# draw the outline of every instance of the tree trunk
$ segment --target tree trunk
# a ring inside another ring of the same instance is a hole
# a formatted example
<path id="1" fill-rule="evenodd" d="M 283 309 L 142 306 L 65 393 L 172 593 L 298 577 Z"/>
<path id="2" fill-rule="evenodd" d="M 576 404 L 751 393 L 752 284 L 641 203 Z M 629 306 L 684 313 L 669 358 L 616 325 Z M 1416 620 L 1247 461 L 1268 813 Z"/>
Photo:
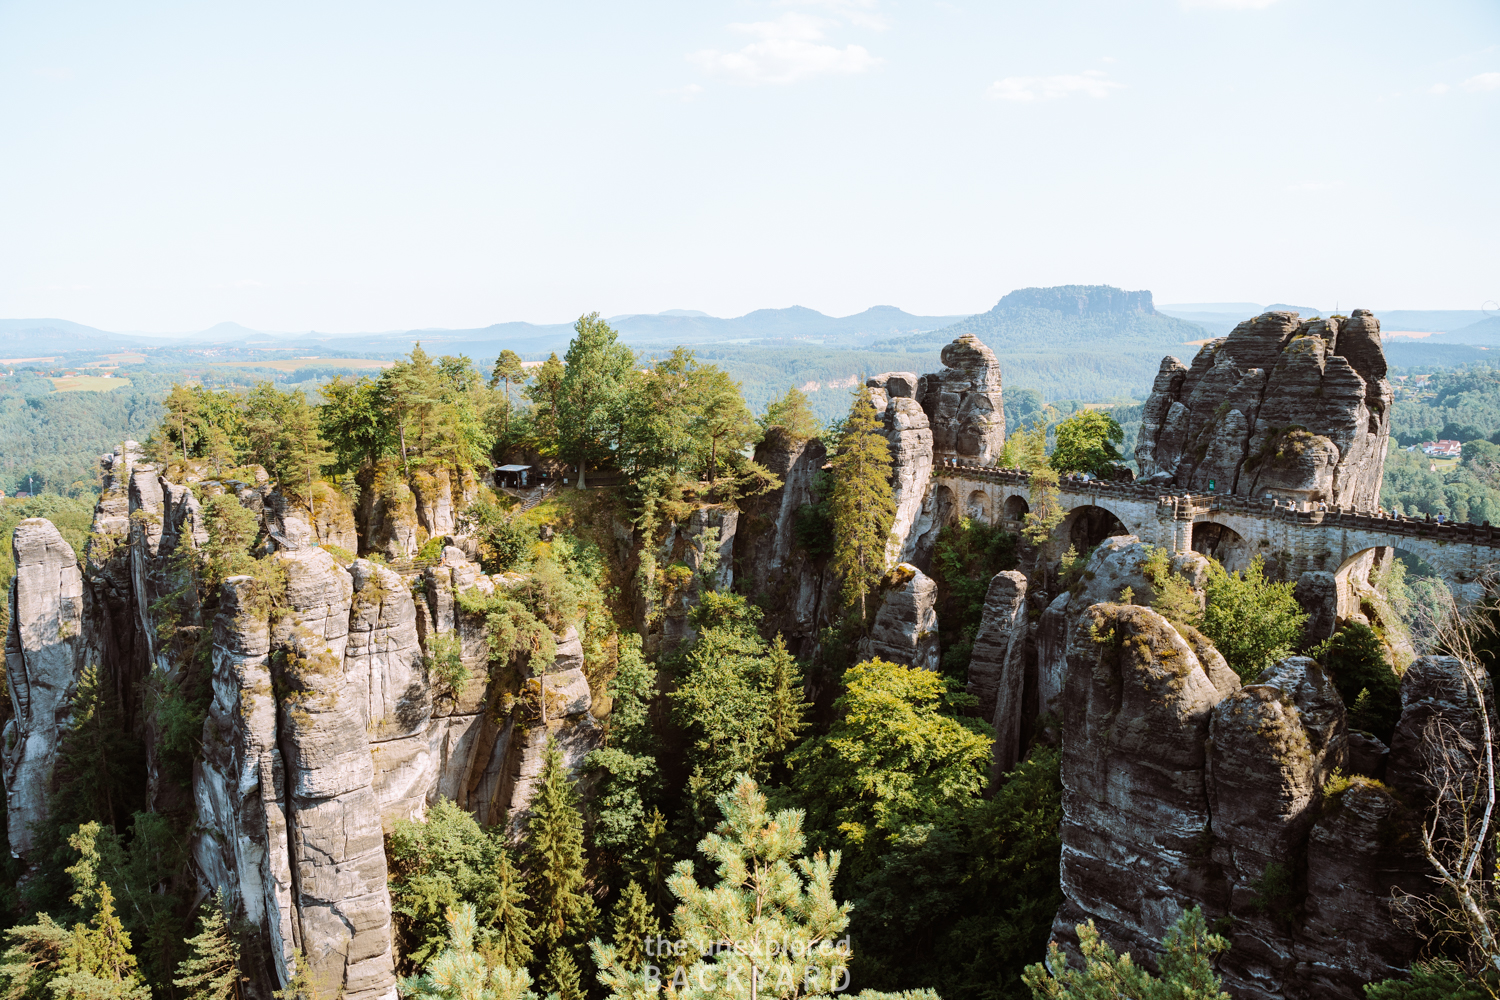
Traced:
<path id="1" fill-rule="evenodd" d="M 585 483 L 585 462 L 580 458 L 578 465 L 578 474 L 576 484 L 577 489 L 582 490 L 586 488 Z"/>

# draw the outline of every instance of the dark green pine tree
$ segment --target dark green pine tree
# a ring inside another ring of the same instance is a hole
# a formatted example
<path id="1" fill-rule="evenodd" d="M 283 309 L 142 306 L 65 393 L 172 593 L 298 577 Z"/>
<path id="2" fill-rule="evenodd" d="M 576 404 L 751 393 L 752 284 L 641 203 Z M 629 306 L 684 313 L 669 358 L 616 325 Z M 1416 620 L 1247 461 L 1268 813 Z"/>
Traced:
<path id="1" fill-rule="evenodd" d="M 550 738 L 544 751 L 543 766 L 527 830 L 526 859 L 530 880 L 530 895 L 538 911 L 537 943 L 549 954 L 556 952 L 561 945 L 581 939 L 593 910 L 592 901 L 585 893 L 583 821 L 574 786 L 555 738 Z"/>
<path id="2" fill-rule="evenodd" d="M 578 967 L 567 950 L 559 948 L 552 952 L 548 962 L 546 973 L 546 982 L 549 992 L 549 997 L 554 996 L 559 1000 L 584 1000 Z"/>
<path id="3" fill-rule="evenodd" d="M 778 633 L 772 645 L 766 666 L 766 683 L 770 696 L 770 710 L 766 719 L 771 755 L 776 756 L 791 748 L 807 725 L 805 719 L 808 708 L 801 669 L 787 648 L 782 635 Z"/>
<path id="4" fill-rule="evenodd" d="M 98 819 L 119 832 L 138 803 L 132 776 L 144 769 L 140 745 L 129 735 L 112 685 L 106 682 L 96 664 L 82 670 L 71 706 L 72 721 L 59 743 L 54 779 L 53 813 L 60 826 Z"/>
<path id="5" fill-rule="evenodd" d="M 646 942 L 660 934 L 660 928 L 652 912 L 651 906 L 639 883 L 632 881 L 620 895 L 612 911 L 613 942 L 620 960 L 626 969 L 635 970 L 643 969 L 647 959 Z"/>
<path id="6" fill-rule="evenodd" d="M 654 808 L 643 825 L 640 847 L 636 852 L 632 875 L 641 883 L 654 914 L 657 918 L 669 917 L 675 905 L 675 900 L 666 884 L 676 860 L 675 843 L 666 818 L 659 808 Z"/>
<path id="7" fill-rule="evenodd" d="M 532 942 L 535 936 L 532 912 L 526 908 L 527 897 L 519 873 L 505 850 L 500 849 L 493 866 L 493 886 L 483 900 L 488 916 L 489 932 L 481 948 L 489 964 L 517 970 L 529 964 L 533 957 Z"/>
<path id="8" fill-rule="evenodd" d="M 876 588 L 886 568 L 887 546 L 896 510 L 890 480 L 892 460 L 882 421 L 873 404 L 868 388 L 861 387 L 845 424 L 837 452 L 831 461 L 831 486 L 828 501 L 833 524 L 834 546 L 831 567 L 842 579 L 845 606 L 859 605 L 861 621 L 867 621 L 867 595 Z"/>
<path id="9" fill-rule="evenodd" d="M 240 995 L 239 948 L 231 934 L 226 917 L 222 890 L 218 890 L 203 909 L 200 933 L 186 942 L 192 951 L 179 965 L 173 985 L 185 991 L 187 1000 L 227 1000 Z"/>

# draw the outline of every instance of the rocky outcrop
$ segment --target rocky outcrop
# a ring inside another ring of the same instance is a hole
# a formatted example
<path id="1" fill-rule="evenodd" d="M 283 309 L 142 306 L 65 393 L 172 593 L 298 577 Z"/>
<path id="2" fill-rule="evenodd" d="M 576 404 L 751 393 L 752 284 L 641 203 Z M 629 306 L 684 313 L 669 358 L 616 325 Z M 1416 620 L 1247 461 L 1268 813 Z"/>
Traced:
<path id="1" fill-rule="evenodd" d="M 93 625 L 82 572 L 72 548 L 49 520 L 28 517 L 17 524 L 11 542 L 16 571 L 9 593 L 9 626 L 5 649 L 6 678 L 14 715 L 5 725 L 0 759 L 3 763 L 7 806 L 7 827 L 11 852 L 23 856 L 33 848 L 33 827 L 46 818 L 58 743 L 71 718 L 71 701 L 82 670 L 96 660 Z"/>
<path id="2" fill-rule="evenodd" d="M 964 334 L 944 347 L 939 355 L 944 366 L 940 372 L 922 377 L 917 392 L 917 398 L 926 414 L 933 436 L 933 455 L 938 461 L 957 458 L 982 464 L 993 464 L 1004 446 L 1005 428 L 1000 366 L 993 352 L 972 334 Z"/>
<path id="3" fill-rule="evenodd" d="M 1027 697 L 1025 704 L 1036 704 L 1036 714 L 1061 713 L 1061 701 L 1067 670 L 1067 631 L 1070 623 L 1082 610 L 1094 604 L 1122 602 L 1128 594 L 1131 603 L 1147 607 L 1156 601 L 1156 590 L 1145 567 L 1154 547 L 1131 535 L 1109 536 L 1093 550 L 1074 589 L 1059 594 L 1041 613 L 1036 634 L 1035 698 Z M 1191 552 L 1170 556 L 1167 568 L 1200 591 L 1207 579 L 1208 560 L 1198 553 Z M 1216 650 L 1204 658 L 1203 664 L 1215 686 L 1239 683 Z"/>
<path id="4" fill-rule="evenodd" d="M 1211 484 L 1217 492 L 1323 502 L 1369 509 L 1377 504 L 1388 438 L 1392 394 L 1381 344 L 1378 319 L 1363 309 L 1348 318 L 1302 320 L 1293 312 L 1269 312 L 1240 324 L 1228 337 L 1211 341 L 1200 350 L 1189 368 L 1173 357 L 1164 359 L 1144 411 L 1135 454 L 1142 478 L 1205 493 Z"/>
<path id="5" fill-rule="evenodd" d="M 1212 820 L 1206 784 L 1209 722 L 1220 695 L 1191 648 L 1166 619 L 1144 607 L 1096 603 L 1070 622 L 1067 649 L 1067 684 L 1064 696 L 1062 882 L 1066 900 L 1054 926 L 1054 937 L 1071 942 L 1074 925 L 1092 917 L 1109 938 L 1138 954 L 1149 953 L 1187 899 L 1202 898 L 1206 880 L 1199 857 Z"/>
<path id="6" fill-rule="evenodd" d="M 383 460 L 373 469 L 362 474 L 358 525 L 362 530 L 360 552 L 377 552 L 392 561 L 414 557 L 425 538 L 418 537 L 419 523 L 416 494 L 401 478 L 398 466 L 389 460 Z"/>
<path id="7" fill-rule="evenodd" d="M 671 523 L 655 557 L 664 581 L 660 641 L 660 649 L 669 650 L 696 635 L 689 617 L 690 612 L 700 604 L 704 590 L 727 590 L 732 587 L 734 568 L 733 553 L 740 515 L 738 510 L 716 506 L 702 506 L 692 512 L 685 524 Z"/>
<path id="8" fill-rule="evenodd" d="M 921 517 L 931 478 L 934 451 L 933 438 L 927 415 L 915 397 L 921 381 L 913 373 L 891 372 L 871 377 L 866 383 L 877 412 L 881 412 L 892 460 L 892 491 L 896 510 L 887 546 L 886 558 L 888 565 L 908 561 L 914 556 L 919 538 L 929 525 Z"/>
<path id="9" fill-rule="evenodd" d="M 1334 574 L 1326 571 L 1306 571 L 1299 576 L 1294 589 L 1294 597 L 1308 617 L 1300 644 L 1301 649 L 1310 649 L 1333 635 L 1338 623 L 1338 585 Z"/>
<path id="10" fill-rule="evenodd" d="M 1232 946 L 1219 963 L 1225 987 L 1234 997 L 1261 1000 L 1362 997 L 1363 983 L 1399 975 L 1415 954 L 1416 941 L 1396 922 L 1389 903 L 1393 886 L 1418 894 L 1433 889 L 1420 861 L 1410 854 L 1412 813 L 1383 783 L 1367 776 L 1331 783 L 1336 773 L 1361 773 L 1382 748 L 1347 732 L 1344 706 L 1330 680 L 1312 659 L 1290 656 L 1244 687 L 1215 684 L 1203 666 L 1204 642 L 1145 609 L 1097 603 L 1071 621 L 1068 636 L 1063 765 L 1064 803 L 1062 882 L 1066 900 L 1054 927 L 1054 938 L 1071 943 L 1074 925 L 1091 918 L 1109 941 L 1152 967 L 1161 936 L 1186 906 L 1201 905 L 1210 920 L 1221 919 Z M 1402 718 L 1385 771 L 1408 805 L 1425 802 L 1422 772 L 1428 723 L 1442 718 L 1460 730 L 1477 726 L 1474 690 L 1456 659 L 1422 656 L 1402 678 Z"/>
<path id="11" fill-rule="evenodd" d="M 977 697 L 979 717 L 992 720 L 996 730 L 993 758 L 995 774 L 1007 772 L 1020 758 L 1024 704 L 1028 621 L 1026 614 L 1027 580 L 1023 573 L 1003 570 L 992 577 L 987 591 L 980 625 L 976 634 L 967 675 L 967 692 Z"/>
<path id="12" fill-rule="evenodd" d="M 430 734 L 434 697 L 417 631 L 417 610 L 407 582 L 389 568 L 360 558 L 349 567 L 353 590 L 343 668 L 345 693 L 359 712 L 373 764 L 371 784 L 380 820 L 387 830 L 395 820 L 421 818 L 437 781 L 439 759 L 433 750 Z"/>
<path id="13" fill-rule="evenodd" d="M 935 671 L 940 670 L 941 662 L 936 607 L 937 589 L 935 581 L 910 564 L 903 563 L 891 570 L 883 583 L 883 597 L 867 636 L 859 644 L 860 659 L 878 658 L 894 663 Z"/>

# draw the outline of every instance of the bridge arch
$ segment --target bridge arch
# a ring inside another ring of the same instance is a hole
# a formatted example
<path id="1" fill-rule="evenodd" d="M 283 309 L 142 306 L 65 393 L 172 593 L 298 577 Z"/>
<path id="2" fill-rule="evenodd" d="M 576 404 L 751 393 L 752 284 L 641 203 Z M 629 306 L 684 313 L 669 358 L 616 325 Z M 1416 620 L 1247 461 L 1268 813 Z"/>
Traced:
<path id="1" fill-rule="evenodd" d="M 1019 525 L 1030 511 L 1030 507 L 1027 498 L 1020 494 L 1014 494 L 1005 499 L 1002 510 L 1002 515 L 1005 522 Z"/>
<path id="2" fill-rule="evenodd" d="M 1095 504 L 1080 504 L 1070 509 L 1056 530 L 1054 536 L 1081 553 L 1087 552 L 1111 536 L 1135 534 L 1116 513 L 1104 506 Z"/>
<path id="3" fill-rule="evenodd" d="M 1234 572 L 1249 566 L 1256 554 L 1254 546 L 1238 532 L 1228 525 L 1213 521 L 1197 521 L 1192 525 L 1191 547 L 1193 551 L 1218 560 L 1228 572 Z"/>
<path id="4" fill-rule="evenodd" d="M 966 501 L 964 510 L 965 516 L 975 521 L 988 524 L 993 520 L 990 514 L 991 499 L 988 493 L 981 489 L 974 489 L 969 495 Z"/>

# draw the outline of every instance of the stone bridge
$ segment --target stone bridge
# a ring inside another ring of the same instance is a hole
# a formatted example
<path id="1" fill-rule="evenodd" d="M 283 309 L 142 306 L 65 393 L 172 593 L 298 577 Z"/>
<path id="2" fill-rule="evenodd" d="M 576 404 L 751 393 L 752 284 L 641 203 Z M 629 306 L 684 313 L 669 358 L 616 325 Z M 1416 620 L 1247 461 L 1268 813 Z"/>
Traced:
<path id="1" fill-rule="evenodd" d="M 1155 486 L 1064 478 L 1059 482 L 1059 499 L 1066 516 L 1053 535 L 1058 545 L 1092 546 L 1108 535 L 1127 533 L 1178 552 L 1194 550 L 1215 556 L 1230 570 L 1239 569 L 1261 554 L 1272 578 L 1296 580 L 1305 571 L 1334 572 L 1339 582 L 1339 614 L 1347 614 L 1356 603 L 1350 584 L 1397 550 L 1416 556 L 1447 583 L 1458 602 L 1469 603 L 1483 596 L 1485 580 L 1500 568 L 1500 530 L 1487 524 L 1444 523 L 1349 509 L 1316 509 L 1304 502 L 1167 491 Z M 965 516 L 1017 530 L 1030 507 L 1030 473 L 947 460 L 934 464 L 931 489 L 935 516 L 941 523 Z"/>

